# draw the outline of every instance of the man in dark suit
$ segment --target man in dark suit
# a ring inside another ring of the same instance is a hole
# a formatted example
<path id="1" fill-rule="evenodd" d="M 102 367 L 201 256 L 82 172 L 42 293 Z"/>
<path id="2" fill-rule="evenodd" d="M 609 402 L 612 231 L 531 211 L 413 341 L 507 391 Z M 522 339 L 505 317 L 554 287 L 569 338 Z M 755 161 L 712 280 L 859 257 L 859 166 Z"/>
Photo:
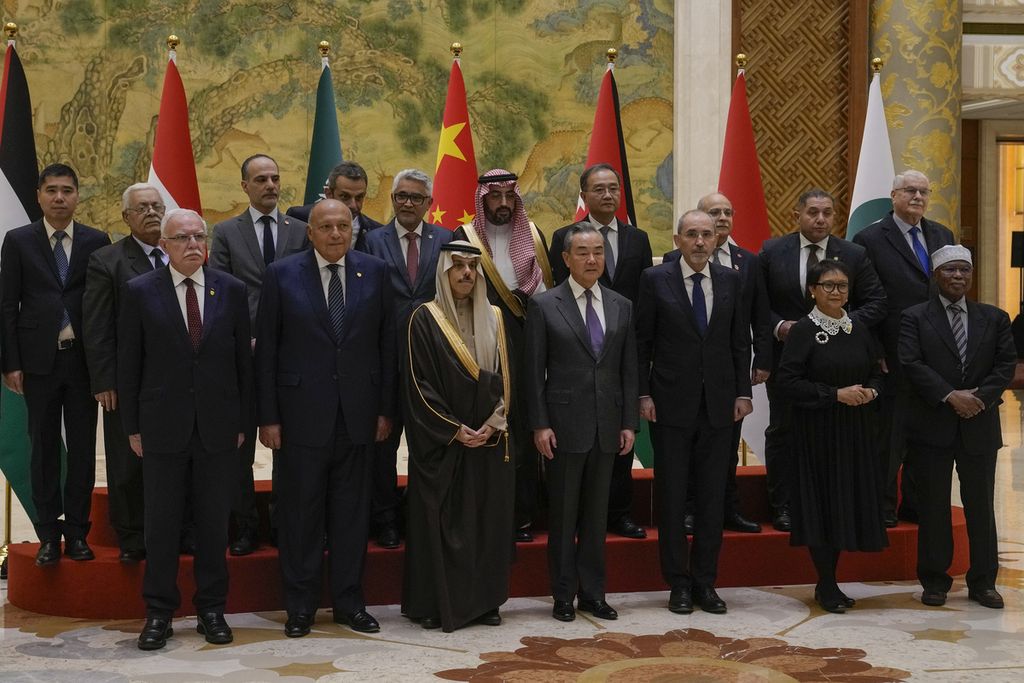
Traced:
<path id="1" fill-rule="evenodd" d="M 41 544 L 35 560 L 39 567 L 59 562 L 61 555 L 60 536 L 65 538 L 64 554 L 75 561 L 95 558 L 86 541 L 95 473 L 96 402 L 92 395 L 83 344 L 83 298 L 87 265 L 92 252 L 111 243 L 107 234 L 72 220 L 79 200 L 78 179 L 73 169 L 61 163 L 45 167 L 38 178 L 37 195 L 44 218 L 6 233 L 0 255 L 0 312 L 2 316 L 3 382 L 13 392 L 24 395 L 28 416 L 28 428 L 31 445 L 30 468 L 33 502 L 38 517 L 34 527 Z M 61 488 L 61 416 L 66 430 L 67 466 Z"/>
<path id="2" fill-rule="evenodd" d="M 735 271 L 709 262 L 716 244 L 714 219 L 700 210 L 689 211 L 680 218 L 674 241 L 682 256 L 643 273 L 636 320 L 640 375 L 640 413 L 652 426 L 656 495 L 658 502 L 659 550 L 663 575 L 671 590 L 669 609 L 675 613 L 690 614 L 695 603 L 709 613 L 725 613 L 726 605 L 714 589 L 722 539 L 724 494 L 729 468 L 734 469 L 730 448 L 734 424 L 752 411 L 750 372 L 750 333 L 740 275 Z M 697 514 L 692 557 L 688 555 L 683 519 L 686 497 L 694 490 Z"/>
<path id="3" fill-rule="evenodd" d="M 275 262 L 266 273 L 258 321 L 256 357 L 260 441 L 268 448 L 280 449 L 278 485 L 279 550 L 287 613 L 286 636 L 299 637 L 308 634 L 320 602 L 325 520 L 329 558 L 329 583 L 335 621 L 361 632 L 378 632 L 378 622 L 366 612 L 361 585 L 368 533 L 374 444 L 387 438 L 397 407 L 396 342 L 387 265 L 375 257 L 350 250 L 351 214 L 338 200 L 323 200 L 313 208 L 308 234 L 314 248 Z"/>
<path id="4" fill-rule="evenodd" d="M 953 234 L 945 225 L 923 218 L 929 202 L 930 184 L 926 175 L 914 170 L 907 170 L 895 177 L 891 194 L 893 210 L 885 217 L 856 234 L 851 241 L 865 248 L 886 292 L 888 313 L 878 328 L 885 352 L 885 389 L 882 393 L 879 444 L 881 487 L 885 503 L 884 516 L 886 527 L 897 525 L 897 478 L 902 464 L 900 516 L 911 521 L 917 521 L 912 471 L 905 466 L 905 445 L 899 420 L 909 391 L 901 371 L 897 350 L 901 314 L 907 307 L 927 301 L 930 295 L 931 267 L 929 255 L 941 247 L 956 243 Z"/>
<path id="5" fill-rule="evenodd" d="M 117 535 L 120 548 L 120 561 L 128 563 L 141 561 L 145 557 L 143 483 L 142 461 L 131 450 L 118 407 L 117 384 L 117 321 L 125 283 L 135 277 L 166 265 L 166 256 L 159 245 L 161 221 L 166 210 L 157 188 L 143 182 L 127 187 L 122 198 L 122 216 L 131 233 L 116 243 L 99 249 L 91 255 L 88 266 L 83 304 L 84 343 L 93 394 L 102 409 L 110 523 Z"/>
<path id="6" fill-rule="evenodd" d="M 246 159 L 241 166 L 241 187 L 248 197 L 250 205 L 242 214 L 215 225 L 209 264 L 212 268 L 232 274 L 246 283 L 251 330 L 255 331 L 255 322 L 265 269 L 274 261 L 307 248 L 306 224 L 294 218 L 282 216 L 277 206 L 280 190 L 280 175 L 276 162 L 267 155 L 257 154 Z M 235 538 L 230 547 L 230 554 L 237 556 L 248 555 L 257 548 L 259 519 L 256 507 L 253 469 L 256 439 L 255 411 L 251 411 L 244 442 L 239 449 L 238 485 L 235 499 L 232 504 L 232 516 L 235 526 Z"/>
<path id="7" fill-rule="evenodd" d="M 930 255 L 937 291 L 926 302 L 909 307 L 902 315 L 898 346 L 899 359 L 913 392 L 904 415 L 909 461 L 913 464 L 919 498 L 919 523 L 917 573 L 923 588 L 922 604 L 941 607 L 953 581 L 948 573 L 953 551 L 950 504 L 952 469 L 956 465 L 970 545 L 970 567 L 966 575 L 969 599 L 996 610 L 1005 606 L 1002 597 L 995 589 L 998 567 L 998 543 L 993 503 L 997 450 L 1003 445 L 999 412 L 1002 392 L 1008 387 L 1016 368 L 1016 355 L 1008 315 L 997 307 L 966 300 L 973 274 L 971 253 L 964 246 L 944 246 Z"/>
<path id="8" fill-rule="evenodd" d="M 339 200 L 348 207 L 353 216 L 353 249 L 366 252 L 366 238 L 370 231 L 382 227 L 380 223 L 362 213 L 362 208 L 366 195 L 368 184 L 368 177 L 364 169 L 357 162 L 345 161 L 333 168 L 324 186 L 324 197 Z M 316 202 L 304 205 L 292 207 L 287 210 L 287 215 L 307 223 L 311 209 Z"/>
<path id="9" fill-rule="evenodd" d="M 190 497 L 195 526 L 196 547 L 194 563 L 197 630 L 212 644 L 228 644 L 234 637 L 223 615 L 228 591 L 228 574 L 225 553 L 230 506 L 237 480 L 236 456 L 251 403 L 253 372 L 245 285 L 232 276 L 206 268 L 206 224 L 195 211 L 174 208 L 164 215 L 160 245 L 169 258 L 169 265 L 127 281 L 118 321 L 117 359 L 118 393 L 123 424 L 133 452 L 143 460 L 145 515 L 146 567 L 142 585 L 147 617 L 137 645 L 142 650 L 161 649 L 172 634 L 172 616 L 181 604 L 177 584 L 178 550 L 185 499 Z"/>
<path id="10" fill-rule="evenodd" d="M 436 294 L 435 275 L 441 246 L 452 240 L 452 233 L 445 228 L 425 222 L 423 218 L 431 202 L 432 182 L 427 174 L 415 169 L 405 169 L 395 176 L 391 195 L 395 218 L 383 228 L 374 230 L 367 235 L 366 252 L 386 262 L 389 267 L 390 285 L 400 362 L 404 362 L 409 317 L 420 304 L 433 300 Z M 396 415 L 389 438 L 377 445 L 374 460 L 372 522 L 376 529 L 378 546 L 397 549 L 400 543 L 398 525 L 401 500 L 397 488 L 397 454 L 403 427 L 401 415 Z"/>
<path id="11" fill-rule="evenodd" d="M 842 260 L 852 272 L 852 289 L 849 299 L 850 316 L 856 321 L 870 328 L 880 323 L 886 316 L 886 294 L 863 247 L 831 235 L 834 221 L 834 201 L 831 194 L 816 188 L 805 192 L 799 198 L 793 215 L 798 227 L 797 232 L 768 240 L 763 246 L 759 256 L 771 311 L 771 325 L 775 341 L 773 351 L 773 374 L 778 365 L 789 329 L 798 320 L 809 313 L 813 306 L 805 285 L 808 266 L 822 259 Z M 769 426 L 766 430 L 765 456 L 770 502 L 774 511 L 773 527 L 782 531 L 790 531 L 789 497 L 791 484 L 789 430 L 790 412 L 788 403 L 780 396 L 770 376 L 766 385 L 770 404 Z"/>
<path id="12" fill-rule="evenodd" d="M 638 292 L 641 272 L 654 264 L 648 233 L 615 218 L 621 203 L 621 178 L 616 170 L 608 164 L 595 164 L 584 171 L 580 176 L 581 197 L 589 213 L 581 220 L 589 223 L 602 234 L 605 247 L 605 269 L 600 278 L 600 283 L 635 303 Z M 608 529 L 621 536 L 639 539 L 646 538 L 646 531 L 631 519 L 633 451 L 630 451 L 614 461 L 609 498 Z M 559 285 L 569 277 L 569 271 L 562 256 L 564 239 L 572 225 L 558 229 L 553 235 L 549 255 L 554 282 Z"/>
<path id="13" fill-rule="evenodd" d="M 710 247 L 710 262 L 736 271 L 741 276 L 743 307 L 749 321 L 753 340 L 753 362 L 750 375 L 752 385 L 761 384 L 769 378 L 772 365 L 772 339 L 768 299 L 758 256 L 735 243 L 731 238 L 734 216 L 734 209 L 729 199 L 720 193 L 711 193 L 698 200 L 697 208 L 711 216 L 715 223 L 716 243 Z M 735 469 L 739 466 L 739 444 L 741 439 L 742 419 L 733 423 L 731 452 L 733 465 L 729 467 L 724 499 L 724 529 L 747 533 L 760 533 L 761 525 L 741 515 Z M 687 512 L 685 518 L 687 533 L 694 533 L 694 486 L 688 489 Z M 663 255 L 663 263 L 680 260 L 680 249 L 675 249 Z"/>
<path id="14" fill-rule="evenodd" d="M 554 602 L 552 617 L 564 622 L 576 618 L 572 600 L 579 595 L 578 608 L 602 619 L 617 619 L 617 613 L 605 600 L 605 570 L 604 551 L 607 505 L 612 466 L 616 458 L 631 452 L 638 423 L 638 376 L 634 321 L 631 301 L 597 282 L 605 271 L 603 235 L 588 222 L 580 222 L 564 233 L 562 261 L 571 273 L 565 282 L 532 298 L 527 309 L 525 380 L 529 419 L 537 449 L 547 460 L 549 500 L 548 562 Z"/>

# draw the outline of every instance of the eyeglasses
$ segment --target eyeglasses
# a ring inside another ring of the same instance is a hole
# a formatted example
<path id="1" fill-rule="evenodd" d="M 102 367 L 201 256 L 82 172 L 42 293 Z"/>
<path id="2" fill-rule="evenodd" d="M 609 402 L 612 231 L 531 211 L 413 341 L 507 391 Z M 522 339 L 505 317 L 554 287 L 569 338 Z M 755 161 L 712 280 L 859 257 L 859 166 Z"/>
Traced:
<path id="1" fill-rule="evenodd" d="M 419 194 L 397 193 L 392 195 L 392 198 L 397 204 L 402 205 L 408 202 L 416 206 L 421 205 L 429 197 Z"/>
<path id="2" fill-rule="evenodd" d="M 615 196 L 619 195 L 621 191 L 619 185 L 612 185 L 608 186 L 596 186 L 585 191 L 586 192 L 600 196 L 608 195 Z"/>
<path id="3" fill-rule="evenodd" d="M 849 289 L 849 282 L 830 282 L 819 282 L 814 285 L 817 286 L 827 293 L 832 293 L 836 291 L 843 293 L 847 293 Z"/>
<path id="4" fill-rule="evenodd" d="M 923 197 L 929 197 L 931 190 L 927 188 L 903 187 L 898 189 L 903 192 L 909 196 L 913 196 L 917 194 L 921 195 Z"/>
<path id="5" fill-rule="evenodd" d="M 174 244 L 183 246 L 194 240 L 197 244 L 206 242 L 207 237 L 207 233 L 203 232 L 201 233 L 187 234 L 165 237 L 163 239 L 173 244 Z"/>
<path id="6" fill-rule="evenodd" d="M 714 208 L 707 211 L 708 214 L 713 217 L 723 216 L 728 217 L 732 217 L 734 214 L 734 210 L 729 208 Z"/>
<path id="7" fill-rule="evenodd" d="M 127 213 L 131 213 L 143 215 L 152 211 L 155 213 L 162 215 L 165 211 L 166 207 L 162 204 L 156 203 L 151 204 L 149 203 L 144 203 L 134 207 L 130 207 L 124 210 Z"/>
<path id="8" fill-rule="evenodd" d="M 318 232 L 325 235 L 330 234 L 336 231 L 340 233 L 352 230 L 351 229 L 351 225 L 344 226 L 332 224 L 324 224 L 320 225 L 314 226 Z"/>

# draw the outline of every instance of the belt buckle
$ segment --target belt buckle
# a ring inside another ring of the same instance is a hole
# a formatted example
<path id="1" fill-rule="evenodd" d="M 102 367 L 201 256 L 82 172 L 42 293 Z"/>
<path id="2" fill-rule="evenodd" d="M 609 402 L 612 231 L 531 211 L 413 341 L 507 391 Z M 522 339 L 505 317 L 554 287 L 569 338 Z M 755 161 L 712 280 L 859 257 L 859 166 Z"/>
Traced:
<path id="1" fill-rule="evenodd" d="M 71 349 L 74 345 L 74 339 L 66 339 L 58 341 L 58 350 L 67 350 Z"/>

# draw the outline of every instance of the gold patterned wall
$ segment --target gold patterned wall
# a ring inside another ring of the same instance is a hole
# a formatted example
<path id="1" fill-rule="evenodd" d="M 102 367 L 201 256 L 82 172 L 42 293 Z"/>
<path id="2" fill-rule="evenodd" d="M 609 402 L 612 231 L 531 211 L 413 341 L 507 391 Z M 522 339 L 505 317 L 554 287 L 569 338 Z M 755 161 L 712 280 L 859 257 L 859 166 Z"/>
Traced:
<path id="1" fill-rule="evenodd" d="M 316 43 L 325 38 L 333 44 L 331 59 L 344 156 L 364 164 L 371 178 L 365 213 L 383 221 L 391 216 L 388 196 L 394 172 L 413 165 L 432 173 L 450 63 L 448 45 L 456 39 L 466 45 L 462 61 L 479 169 L 503 166 L 519 172 L 530 216 L 549 233 L 573 218 L 607 47 L 620 49 L 616 72 L 639 225 L 649 230 L 657 248 L 668 247 L 672 220 L 672 106 L 673 4 L 671 0 L 491 0 L 190 0 L 3 0 L 4 20 L 20 24 L 18 49 L 29 80 L 40 163 L 71 161 L 82 177 L 81 219 L 119 234 L 124 231 L 119 205 L 122 188 L 146 178 L 167 55 L 164 41 L 170 32 L 182 37 L 177 60 L 189 100 L 191 129 L 205 217 L 212 221 L 241 212 L 247 201 L 239 187 L 239 163 L 253 152 L 269 153 L 279 161 L 283 183 L 282 205 L 301 204 L 319 65 Z"/>
<path id="2" fill-rule="evenodd" d="M 798 197 L 804 190 L 816 186 L 826 189 L 836 197 L 836 234 L 843 234 L 848 207 L 850 184 L 848 176 L 849 4 L 846 0 L 808 0 L 797 3 L 789 0 L 740 0 L 740 49 L 748 55 L 747 84 L 751 113 L 773 234 L 789 233 L 795 228 L 792 211 Z"/>

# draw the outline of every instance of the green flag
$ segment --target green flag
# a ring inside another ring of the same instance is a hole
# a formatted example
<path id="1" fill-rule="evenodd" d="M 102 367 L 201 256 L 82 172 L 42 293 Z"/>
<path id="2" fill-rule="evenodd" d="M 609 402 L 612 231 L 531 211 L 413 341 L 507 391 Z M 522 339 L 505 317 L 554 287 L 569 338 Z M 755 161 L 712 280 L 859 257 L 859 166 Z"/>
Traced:
<path id="1" fill-rule="evenodd" d="M 315 202 L 321 197 L 324 185 L 332 169 L 342 161 L 340 137 L 330 69 L 326 55 L 322 60 L 322 69 L 317 89 L 315 113 L 304 199 L 304 203 L 309 204 Z"/>

